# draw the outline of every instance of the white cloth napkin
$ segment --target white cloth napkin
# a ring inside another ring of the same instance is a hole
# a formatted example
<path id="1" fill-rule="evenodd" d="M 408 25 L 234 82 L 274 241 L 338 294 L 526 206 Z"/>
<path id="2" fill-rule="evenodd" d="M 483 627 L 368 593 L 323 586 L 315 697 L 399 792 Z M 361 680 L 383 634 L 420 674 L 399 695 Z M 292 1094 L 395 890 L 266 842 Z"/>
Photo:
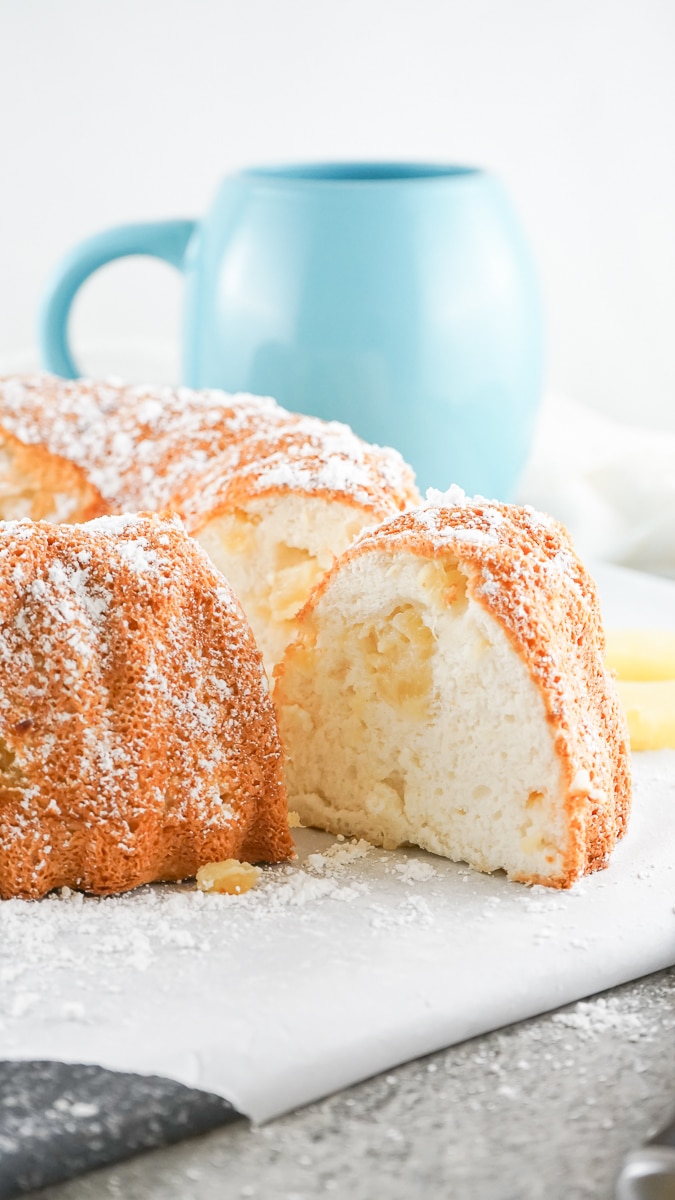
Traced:
<path id="1" fill-rule="evenodd" d="M 610 562 L 675 579 L 675 434 L 624 424 L 568 400 L 547 396 L 542 408 L 532 452 L 518 488 L 517 500 L 548 512 L 567 525 L 583 560 L 595 562 Z"/>

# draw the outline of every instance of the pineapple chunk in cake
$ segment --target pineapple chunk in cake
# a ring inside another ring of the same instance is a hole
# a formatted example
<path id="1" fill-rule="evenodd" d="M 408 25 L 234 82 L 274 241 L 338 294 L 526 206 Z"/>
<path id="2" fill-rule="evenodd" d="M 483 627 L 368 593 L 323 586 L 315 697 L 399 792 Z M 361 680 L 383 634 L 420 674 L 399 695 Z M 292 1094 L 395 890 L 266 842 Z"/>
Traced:
<path id="1" fill-rule="evenodd" d="M 195 533 L 196 538 L 233 587 L 247 615 L 269 673 L 280 659 L 295 630 L 294 620 L 314 586 L 332 565 L 336 556 L 348 547 L 369 520 L 368 514 L 338 500 L 289 494 L 249 498 L 245 507 L 216 515 Z"/>
<path id="2" fill-rule="evenodd" d="M 486 871 L 505 869 L 513 880 L 567 886 L 583 873 L 603 865 L 626 822 L 630 793 L 626 730 L 611 677 L 604 667 L 604 645 L 595 590 L 560 525 L 528 510 L 483 501 L 452 503 L 452 498 L 393 519 L 364 535 L 340 558 L 300 616 L 300 631 L 277 671 L 276 700 L 286 752 L 289 801 L 304 823 L 387 846 L 411 843 Z"/>

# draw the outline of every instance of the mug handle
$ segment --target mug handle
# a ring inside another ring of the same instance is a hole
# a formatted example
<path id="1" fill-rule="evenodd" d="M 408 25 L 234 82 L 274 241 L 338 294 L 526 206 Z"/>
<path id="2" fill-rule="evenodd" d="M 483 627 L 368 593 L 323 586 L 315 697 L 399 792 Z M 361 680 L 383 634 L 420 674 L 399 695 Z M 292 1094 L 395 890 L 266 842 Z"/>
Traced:
<path id="1" fill-rule="evenodd" d="M 40 341 L 43 361 L 47 370 L 62 377 L 74 379 L 79 373 L 70 351 L 68 339 L 68 324 L 71 307 L 77 291 L 89 276 L 110 261 L 127 256 L 140 255 L 157 257 L 184 271 L 186 252 L 197 222 L 190 220 L 170 220 L 166 221 L 124 225 L 105 231 L 82 242 L 71 251 L 57 267 L 47 286 L 42 309 L 40 332 Z"/>

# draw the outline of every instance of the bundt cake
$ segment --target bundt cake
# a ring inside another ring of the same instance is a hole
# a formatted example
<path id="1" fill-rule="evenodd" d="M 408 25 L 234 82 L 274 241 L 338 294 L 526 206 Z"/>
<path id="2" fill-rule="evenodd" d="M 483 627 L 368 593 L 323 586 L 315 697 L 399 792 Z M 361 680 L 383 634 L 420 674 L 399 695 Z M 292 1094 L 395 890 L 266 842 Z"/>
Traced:
<path id="1" fill-rule="evenodd" d="M 172 499 L 172 506 L 184 516 L 185 524 L 233 586 L 247 614 L 270 674 L 295 632 L 295 616 L 303 606 L 312 588 L 363 529 L 405 509 L 416 497 L 412 473 L 395 451 L 364 444 L 347 426 L 284 413 L 282 422 L 265 421 L 240 447 L 236 464 L 230 466 L 224 456 L 199 473 L 186 490 Z"/>
<path id="2" fill-rule="evenodd" d="M 75 522 L 86 521 L 109 511 L 109 507 L 89 478 L 85 469 L 66 457 L 51 452 L 46 445 L 21 439 L 0 423 L 0 520 L 16 520 L 25 518 L 53 522 Z"/>
<path id="3" fill-rule="evenodd" d="M 0 435 L 12 443 L 74 465 L 84 476 L 102 513 L 96 514 L 166 510 L 175 494 L 217 455 L 233 447 L 266 414 L 279 408 L 272 399 L 242 395 L 233 397 L 220 392 L 132 386 L 116 381 L 67 380 L 43 373 L 30 376 L 0 379 Z"/>
<path id="4" fill-rule="evenodd" d="M 173 509 L 182 515 L 189 533 L 193 534 L 232 584 L 248 616 L 269 670 L 280 657 L 293 631 L 293 619 L 315 583 L 364 527 L 373 525 L 419 501 L 412 472 L 396 451 L 365 444 L 344 425 L 289 413 L 271 399 L 211 391 L 127 386 L 112 382 L 67 381 L 42 375 L 0 382 L 0 430 L 26 447 L 58 456 L 83 472 L 103 512 Z"/>
<path id="5" fill-rule="evenodd" d="M 337 561 L 300 613 L 298 634 L 277 670 L 276 701 L 286 754 L 289 801 L 304 823 L 392 848 L 408 842 L 488 872 L 503 868 L 513 880 L 567 888 L 584 873 L 602 867 L 626 826 L 631 790 L 627 733 L 613 683 L 604 666 L 604 641 L 595 586 L 576 556 L 564 527 L 531 509 L 467 498 L 457 488 L 366 533 Z"/>
<path id="6" fill-rule="evenodd" d="M 140 515 L 101 518 L 84 525 L 52 525 L 27 521 L 0 523 L 0 897 L 38 897 L 62 885 L 100 894 L 119 892 L 153 880 L 171 880 L 192 876 L 202 864 L 232 857 L 253 861 L 279 861 L 292 855 L 276 723 L 261 659 L 246 620 L 228 585 L 175 518 Z"/>

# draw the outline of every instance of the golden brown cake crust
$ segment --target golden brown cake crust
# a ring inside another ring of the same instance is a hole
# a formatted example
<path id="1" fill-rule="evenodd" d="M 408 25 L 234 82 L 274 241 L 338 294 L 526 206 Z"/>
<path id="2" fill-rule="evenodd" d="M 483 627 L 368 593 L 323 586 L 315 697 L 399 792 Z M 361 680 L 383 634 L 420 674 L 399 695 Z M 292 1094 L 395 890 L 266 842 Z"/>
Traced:
<path id="1" fill-rule="evenodd" d="M 81 522 L 109 513 L 110 507 L 89 479 L 85 470 L 68 459 L 49 451 L 45 445 L 25 443 L 0 425 L 0 519 L 28 518 L 34 520 Z"/>
<path id="2" fill-rule="evenodd" d="M 253 496 L 295 491 L 341 499 L 346 504 L 362 508 L 378 521 L 419 501 L 412 471 L 396 451 L 366 444 L 346 426 L 288 412 L 270 398 L 212 391 L 125 385 L 114 381 L 67 380 L 41 374 L 0 380 L 0 428 L 21 442 L 65 459 L 81 470 L 108 512 L 172 509 L 181 514 L 190 533 L 198 530 L 215 515 L 242 505 Z"/>
<path id="3" fill-rule="evenodd" d="M 292 856 L 279 740 L 260 657 L 242 612 L 228 585 L 173 518 L 142 516 L 104 518 L 85 525 L 51 525 L 27 521 L 0 523 L 0 897 L 38 897 L 64 884 L 99 894 L 123 891 L 153 880 L 189 877 L 204 863 L 229 858 L 274 862 Z"/>
<path id="4" fill-rule="evenodd" d="M 523 877 L 522 882 L 565 888 L 584 874 L 604 867 L 615 844 L 625 831 L 631 803 L 631 777 L 628 732 L 613 681 L 604 665 L 605 641 L 596 586 L 575 553 L 566 529 L 555 520 L 530 508 L 465 498 L 459 489 L 452 489 L 456 503 L 439 494 L 431 503 L 393 519 L 359 537 L 316 588 L 297 620 L 311 640 L 313 607 L 345 562 L 368 553 L 407 551 L 425 558 L 451 556 L 468 575 L 467 592 L 500 623 L 541 693 L 565 780 L 565 808 L 571 835 L 561 874 L 556 878 Z M 284 661 L 276 668 L 277 696 L 283 697 Z M 297 651 L 291 643 L 286 660 Z M 302 647 L 302 631 L 295 647 Z"/>

